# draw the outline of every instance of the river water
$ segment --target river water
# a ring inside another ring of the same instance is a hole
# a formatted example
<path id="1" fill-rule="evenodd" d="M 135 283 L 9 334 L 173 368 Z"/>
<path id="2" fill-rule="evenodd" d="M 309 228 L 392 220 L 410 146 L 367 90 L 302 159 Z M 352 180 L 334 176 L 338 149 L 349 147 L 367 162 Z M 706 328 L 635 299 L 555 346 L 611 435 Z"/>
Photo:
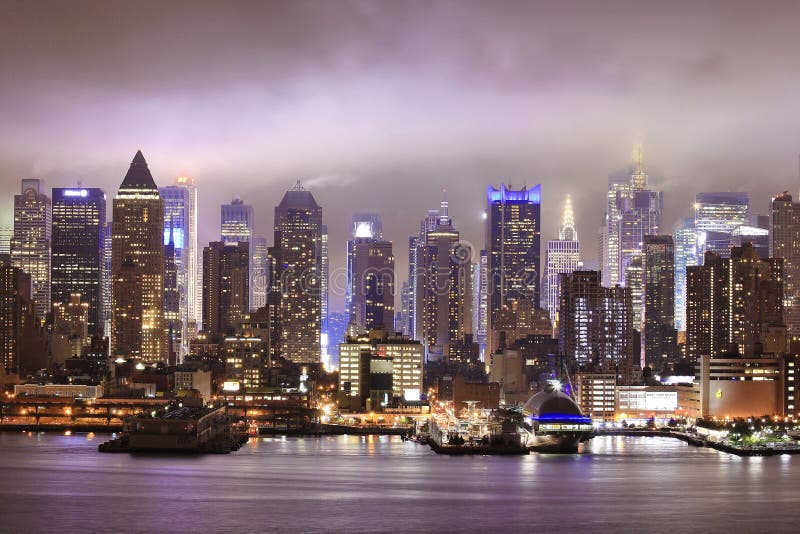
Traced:
<path id="1" fill-rule="evenodd" d="M 234 454 L 206 456 L 99 454 L 96 446 L 108 436 L 0 432 L 0 532 L 252 532 L 256 531 L 405 532 L 613 531 L 617 532 L 668 531 L 796 531 L 800 525 L 800 456 L 741 458 L 668 438 L 604 437 L 593 439 L 582 454 L 515 457 L 447 457 L 434 455 L 428 447 L 389 437 L 255 438 Z"/>

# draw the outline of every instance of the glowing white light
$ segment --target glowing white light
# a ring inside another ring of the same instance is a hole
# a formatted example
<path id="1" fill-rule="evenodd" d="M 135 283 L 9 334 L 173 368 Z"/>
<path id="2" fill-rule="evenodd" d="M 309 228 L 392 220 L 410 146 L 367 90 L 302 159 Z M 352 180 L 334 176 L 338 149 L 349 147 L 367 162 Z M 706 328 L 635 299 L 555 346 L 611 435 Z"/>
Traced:
<path id="1" fill-rule="evenodd" d="M 355 230 L 354 237 L 359 238 L 372 238 L 373 236 L 372 224 L 367 221 L 357 222 Z"/>
<path id="2" fill-rule="evenodd" d="M 562 387 L 560 380 L 554 379 L 555 380 L 550 380 L 549 382 L 555 390 L 559 390 L 560 391 Z"/>

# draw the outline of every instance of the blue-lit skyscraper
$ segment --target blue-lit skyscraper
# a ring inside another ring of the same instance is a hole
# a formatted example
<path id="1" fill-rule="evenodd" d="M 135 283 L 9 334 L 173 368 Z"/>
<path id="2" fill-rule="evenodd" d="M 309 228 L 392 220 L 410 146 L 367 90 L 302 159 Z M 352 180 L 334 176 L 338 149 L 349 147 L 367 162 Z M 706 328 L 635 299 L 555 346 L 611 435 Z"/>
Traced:
<path id="1" fill-rule="evenodd" d="M 515 190 L 502 183 L 499 189 L 489 186 L 487 192 L 486 228 L 488 323 L 490 330 L 501 309 L 515 301 L 526 300 L 537 306 L 540 299 L 540 289 L 541 185 Z M 489 347 L 492 352 L 497 347 Z"/>
<path id="2" fill-rule="evenodd" d="M 51 304 L 70 302 L 70 295 L 76 293 L 81 294 L 81 301 L 88 304 L 88 333 L 92 335 L 104 329 L 103 289 L 104 271 L 104 256 L 106 221 L 106 195 L 100 188 L 53 188 L 52 193 L 51 276 Z"/>
<path id="3" fill-rule="evenodd" d="M 170 253 L 165 255 L 165 261 L 169 263 L 169 273 L 165 272 L 168 279 L 172 279 L 174 268 L 175 288 L 165 287 L 166 292 L 165 297 L 170 303 L 170 308 L 177 306 L 175 310 L 167 309 L 167 319 L 170 326 L 175 344 L 180 347 L 181 356 L 186 353 L 186 335 L 190 309 L 189 290 L 190 283 L 189 276 L 189 221 L 192 214 L 192 209 L 189 189 L 181 184 L 159 188 L 159 193 L 164 204 L 164 244 L 166 248 L 171 246 Z"/>

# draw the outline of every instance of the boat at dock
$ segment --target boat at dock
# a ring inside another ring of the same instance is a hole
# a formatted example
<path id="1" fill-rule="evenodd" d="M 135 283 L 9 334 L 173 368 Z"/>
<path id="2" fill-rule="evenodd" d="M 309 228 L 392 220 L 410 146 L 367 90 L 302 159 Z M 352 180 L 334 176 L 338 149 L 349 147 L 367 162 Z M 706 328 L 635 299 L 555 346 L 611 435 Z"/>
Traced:
<path id="1" fill-rule="evenodd" d="M 247 434 L 234 431 L 231 418 L 227 415 L 225 407 L 215 408 L 200 406 L 182 406 L 178 405 L 161 411 L 154 411 L 129 417 L 125 420 L 122 433 L 117 437 L 98 446 L 99 452 L 166 452 L 189 453 L 228 453 L 238 449 L 247 441 Z"/>

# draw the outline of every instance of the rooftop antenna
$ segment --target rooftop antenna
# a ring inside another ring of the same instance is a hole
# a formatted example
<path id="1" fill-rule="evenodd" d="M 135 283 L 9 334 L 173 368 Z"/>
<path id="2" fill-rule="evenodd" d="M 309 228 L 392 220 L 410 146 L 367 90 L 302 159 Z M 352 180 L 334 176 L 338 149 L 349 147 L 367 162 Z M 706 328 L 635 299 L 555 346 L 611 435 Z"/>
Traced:
<path id="1" fill-rule="evenodd" d="M 301 181 L 302 180 L 298 179 L 295 185 L 292 189 L 292 191 L 303 191 L 305 190 L 301 183 Z"/>

